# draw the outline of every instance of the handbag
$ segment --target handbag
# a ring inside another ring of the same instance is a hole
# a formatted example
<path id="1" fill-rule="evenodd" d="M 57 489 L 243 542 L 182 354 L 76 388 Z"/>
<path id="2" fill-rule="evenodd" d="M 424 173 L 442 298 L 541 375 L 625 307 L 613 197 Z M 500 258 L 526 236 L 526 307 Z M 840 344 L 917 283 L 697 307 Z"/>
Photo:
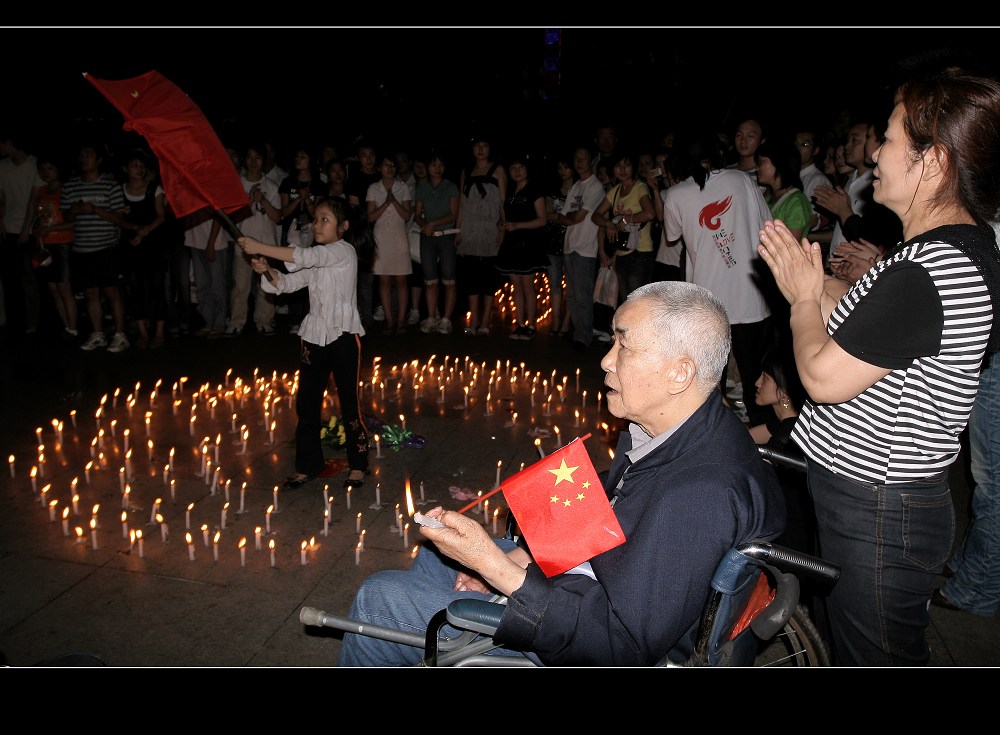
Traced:
<path id="1" fill-rule="evenodd" d="M 599 268 L 595 283 L 594 294 L 594 302 L 600 304 L 616 309 L 618 305 L 618 282 L 617 277 L 613 269 L 609 266 L 603 266 Z"/>
<path id="2" fill-rule="evenodd" d="M 621 250 L 634 250 L 638 248 L 639 236 L 640 227 L 636 227 L 633 225 L 626 225 L 627 229 L 617 232 L 618 236 L 615 245 L 616 249 Z M 615 194 L 615 200 L 612 207 L 612 212 L 616 209 L 621 187 L 619 184 Z M 625 215 L 615 215 L 614 221 L 617 223 L 619 217 L 623 217 Z"/>

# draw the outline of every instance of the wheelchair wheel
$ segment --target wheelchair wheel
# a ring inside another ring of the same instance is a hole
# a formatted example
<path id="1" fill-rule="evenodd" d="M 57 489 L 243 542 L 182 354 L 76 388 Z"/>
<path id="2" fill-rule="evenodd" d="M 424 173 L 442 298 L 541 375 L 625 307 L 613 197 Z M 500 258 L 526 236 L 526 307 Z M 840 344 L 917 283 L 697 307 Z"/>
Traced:
<path id="1" fill-rule="evenodd" d="M 810 617 L 807 609 L 801 603 L 782 630 L 771 640 L 762 643 L 753 666 L 776 667 L 782 666 L 795 667 L 815 666 L 823 667 L 830 666 L 829 654 L 818 630 Z"/>

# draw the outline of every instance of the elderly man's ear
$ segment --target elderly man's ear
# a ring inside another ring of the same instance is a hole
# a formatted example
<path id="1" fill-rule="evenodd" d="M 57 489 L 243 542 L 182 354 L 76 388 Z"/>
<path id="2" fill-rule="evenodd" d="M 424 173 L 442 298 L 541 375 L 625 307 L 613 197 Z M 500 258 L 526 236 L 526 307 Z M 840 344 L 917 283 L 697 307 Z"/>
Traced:
<path id="1" fill-rule="evenodd" d="M 675 358 L 667 374 L 667 385 L 671 393 L 676 394 L 683 393 L 690 385 L 694 383 L 696 375 L 696 367 L 692 359 L 686 355 Z"/>

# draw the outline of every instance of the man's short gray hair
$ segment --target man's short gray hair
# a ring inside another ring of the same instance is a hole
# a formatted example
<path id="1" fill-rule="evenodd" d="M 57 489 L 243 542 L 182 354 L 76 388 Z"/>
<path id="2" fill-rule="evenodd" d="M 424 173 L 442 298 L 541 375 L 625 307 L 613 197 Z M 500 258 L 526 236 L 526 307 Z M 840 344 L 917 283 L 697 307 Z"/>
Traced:
<path id="1" fill-rule="evenodd" d="M 649 299 L 651 308 L 650 334 L 656 338 L 662 352 L 669 357 L 687 355 L 694 361 L 696 368 L 696 381 L 700 390 L 706 394 L 719 385 L 722 376 L 727 367 L 731 346 L 730 325 L 725 307 L 711 291 L 696 284 L 680 281 L 659 281 L 644 285 L 631 292 L 626 300 Z"/>

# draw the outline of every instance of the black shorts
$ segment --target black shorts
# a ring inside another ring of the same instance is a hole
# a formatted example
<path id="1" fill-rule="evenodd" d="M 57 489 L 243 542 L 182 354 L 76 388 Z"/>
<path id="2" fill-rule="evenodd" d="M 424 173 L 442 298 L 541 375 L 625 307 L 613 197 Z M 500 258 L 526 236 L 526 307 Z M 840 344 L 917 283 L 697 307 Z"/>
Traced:
<path id="1" fill-rule="evenodd" d="M 499 287 L 499 276 L 495 266 L 496 260 L 495 256 L 490 257 L 459 255 L 457 259 L 457 279 L 459 288 L 464 295 L 469 296 L 483 295 L 493 296 Z"/>
<path id="2" fill-rule="evenodd" d="M 110 247 L 92 252 L 81 252 L 73 251 L 71 255 L 70 267 L 75 289 L 100 288 L 118 286 L 120 274 L 119 256 L 117 247 Z"/>

